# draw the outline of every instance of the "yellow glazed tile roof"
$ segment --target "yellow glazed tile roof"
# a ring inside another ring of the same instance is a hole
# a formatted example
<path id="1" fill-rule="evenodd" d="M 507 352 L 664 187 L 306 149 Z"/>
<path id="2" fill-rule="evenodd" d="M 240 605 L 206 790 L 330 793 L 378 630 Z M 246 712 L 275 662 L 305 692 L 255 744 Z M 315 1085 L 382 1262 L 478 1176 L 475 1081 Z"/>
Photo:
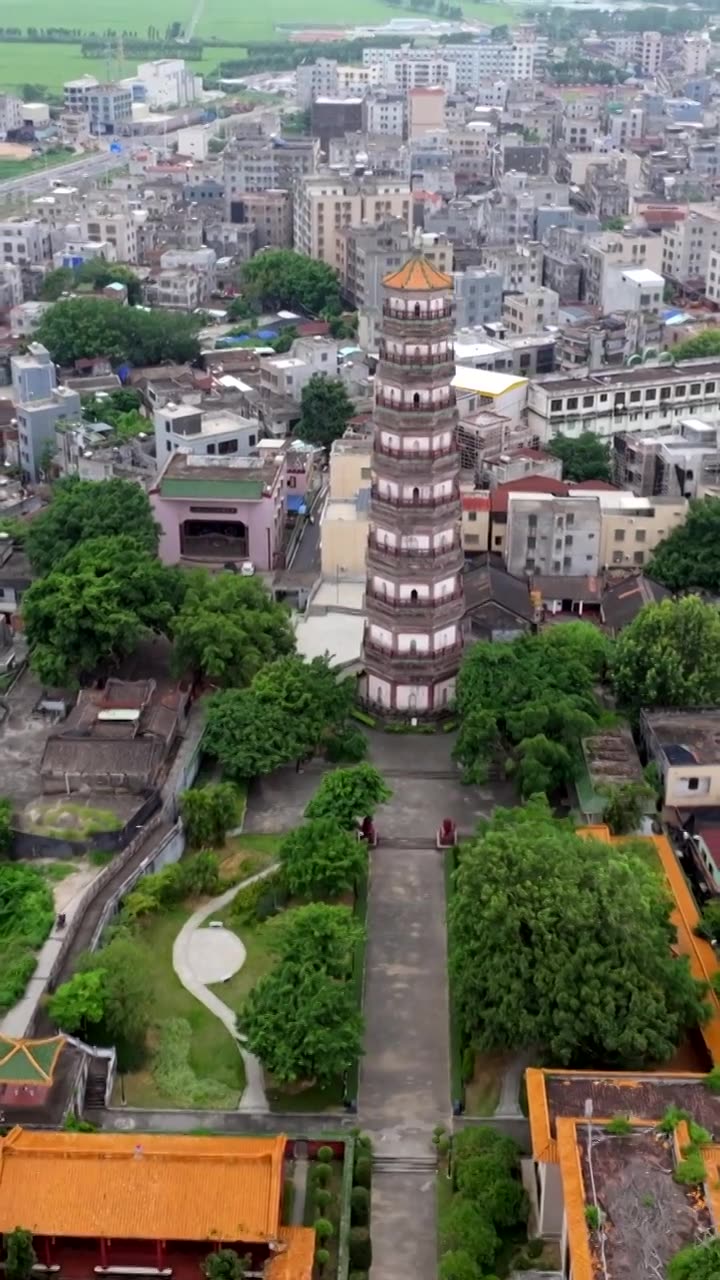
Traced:
<path id="1" fill-rule="evenodd" d="M 450 276 L 440 271 L 425 257 L 421 255 L 414 255 L 402 267 L 383 278 L 383 285 L 388 288 L 400 290 L 417 291 L 447 291 L 453 289 L 453 282 Z"/>
<path id="2" fill-rule="evenodd" d="M 0 1143 L 0 1232 L 12 1231 L 19 1223 L 34 1233 L 62 1237 L 263 1242 L 278 1235 L 285 1136 L 269 1138 L 215 1138 L 134 1134 L 93 1134 L 29 1131 L 16 1127 Z"/>
<path id="3" fill-rule="evenodd" d="M 315 1245 L 315 1233 L 311 1228 L 283 1226 L 279 1231 L 279 1240 L 288 1247 L 282 1252 L 275 1255 L 265 1269 L 265 1280 L 311 1280 L 313 1268 Z"/>

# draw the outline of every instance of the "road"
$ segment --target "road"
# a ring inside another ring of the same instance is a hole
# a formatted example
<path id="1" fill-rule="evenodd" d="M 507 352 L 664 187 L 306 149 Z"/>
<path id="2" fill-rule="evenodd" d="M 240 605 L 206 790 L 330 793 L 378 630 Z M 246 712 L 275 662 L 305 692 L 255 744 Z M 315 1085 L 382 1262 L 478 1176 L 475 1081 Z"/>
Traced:
<path id="1" fill-rule="evenodd" d="M 0 199 L 11 195 L 16 192 L 23 194 L 43 194 L 47 192 L 53 180 L 76 182 L 85 179 L 95 179 L 124 164 L 123 157 L 107 152 L 93 152 L 73 160 L 67 164 L 51 166 L 22 177 L 0 181 Z"/>

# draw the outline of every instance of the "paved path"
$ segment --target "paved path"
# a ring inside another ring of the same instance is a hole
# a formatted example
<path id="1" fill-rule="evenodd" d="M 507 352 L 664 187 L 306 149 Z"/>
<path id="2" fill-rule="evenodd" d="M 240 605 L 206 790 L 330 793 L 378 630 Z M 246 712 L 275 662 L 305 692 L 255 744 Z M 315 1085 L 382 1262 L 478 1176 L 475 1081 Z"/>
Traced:
<path id="1" fill-rule="evenodd" d="M 259 1060 L 244 1047 L 243 1042 L 245 1038 L 237 1031 L 236 1014 L 195 976 L 191 960 L 191 948 L 193 934 L 206 920 L 229 904 L 241 889 L 267 877 L 275 870 L 277 863 L 234 886 L 197 909 L 180 930 L 173 944 L 173 967 L 182 985 L 221 1021 L 237 1044 L 245 1066 L 246 1086 L 241 1097 L 238 1109 L 244 1111 L 269 1111 L 264 1085 L 263 1070 Z"/>

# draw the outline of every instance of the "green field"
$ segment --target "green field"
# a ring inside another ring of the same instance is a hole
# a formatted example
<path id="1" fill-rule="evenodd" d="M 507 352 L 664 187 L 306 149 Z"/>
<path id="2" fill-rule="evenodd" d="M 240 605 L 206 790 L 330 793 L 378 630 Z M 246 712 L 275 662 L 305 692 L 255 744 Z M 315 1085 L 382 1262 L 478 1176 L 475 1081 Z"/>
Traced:
<path id="1" fill-rule="evenodd" d="M 195 35 L 236 41 L 283 39 L 277 24 L 322 25 L 330 26 L 368 22 L 381 24 L 396 16 L 417 16 L 411 11 L 392 7 L 380 0 L 360 0 L 358 4 L 340 6 L 329 0 L 271 0 L 259 6 L 236 0 L 207 0 Z M 2 25 L 23 27 L 74 26 L 99 32 L 119 27 L 145 35 L 149 21 L 161 30 L 172 21 L 189 22 L 195 6 L 195 0 L 185 0 L 179 7 L 175 0 L 157 0 L 150 11 L 142 0 L 126 0 L 119 11 L 116 0 L 96 0 L 92 6 L 81 5 L 75 0 L 34 0 L 30 8 L 24 0 L 2 0 Z M 58 88 L 65 80 L 87 73 L 105 77 L 108 71 L 104 59 L 83 59 L 79 45 L 0 44 L 0 88 L 11 89 L 28 81 Z M 482 23 L 498 24 L 521 19 L 523 4 L 482 3 L 472 6 L 467 15 Z M 206 47 L 204 60 L 191 65 L 205 75 L 222 59 L 242 57 L 240 50 Z M 128 59 L 120 74 L 128 75 L 135 67 Z M 110 65 L 111 77 L 119 75 L 117 64 Z"/>

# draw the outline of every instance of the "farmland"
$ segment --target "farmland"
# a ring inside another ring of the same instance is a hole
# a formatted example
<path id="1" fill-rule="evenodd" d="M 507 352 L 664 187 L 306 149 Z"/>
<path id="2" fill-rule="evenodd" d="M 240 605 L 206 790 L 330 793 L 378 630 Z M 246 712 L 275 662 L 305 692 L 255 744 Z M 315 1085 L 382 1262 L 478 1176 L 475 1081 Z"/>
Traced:
<path id="1" fill-rule="evenodd" d="M 284 24 L 313 25 L 366 22 L 379 24 L 413 12 L 394 8 L 380 0 L 364 0 L 344 7 L 327 0 L 271 0 L 260 7 L 231 0 L 207 0 L 195 34 L 201 38 L 260 41 L 284 38 L 276 26 Z M 195 6 L 194 0 L 156 0 L 150 14 L 144 0 L 125 0 L 120 8 L 115 0 L 96 0 L 90 8 L 76 0 L 34 0 L 30 11 L 25 0 L 2 0 L 2 25 L 24 27 L 30 22 L 38 28 L 49 26 L 76 26 L 99 32 L 121 26 L 126 30 L 145 34 L 150 21 L 161 30 L 173 21 L 188 22 Z M 47 45 L 31 43 L 0 43 L 0 89 L 10 89 L 31 82 L 57 89 L 65 80 L 89 73 L 104 78 L 109 70 L 111 76 L 128 75 L 135 67 L 128 58 L 120 69 L 113 59 L 108 67 L 104 59 L 82 58 L 80 45 Z M 513 9 L 503 3 L 480 3 L 466 6 L 466 14 L 479 22 L 497 24 L 520 18 L 523 11 L 521 3 Z M 221 60 L 242 57 L 241 50 L 206 46 L 203 61 L 191 64 L 199 73 L 208 74 Z"/>

